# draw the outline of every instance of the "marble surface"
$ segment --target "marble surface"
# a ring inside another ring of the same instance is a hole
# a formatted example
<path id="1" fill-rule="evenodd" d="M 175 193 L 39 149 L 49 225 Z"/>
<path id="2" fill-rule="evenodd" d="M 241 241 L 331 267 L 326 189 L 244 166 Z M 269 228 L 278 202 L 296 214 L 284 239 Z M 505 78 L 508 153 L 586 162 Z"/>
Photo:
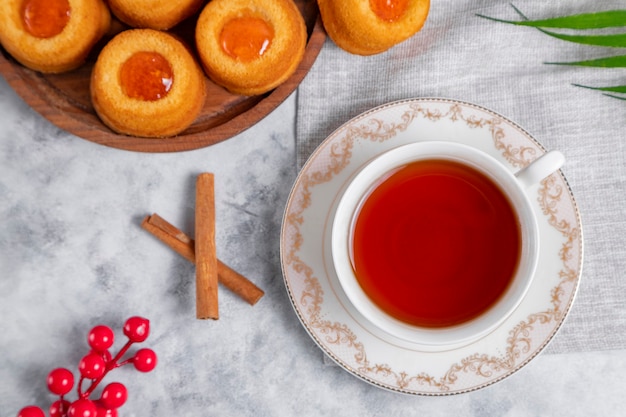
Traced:
<path id="1" fill-rule="evenodd" d="M 335 416 L 380 415 L 531 416 L 566 415 L 575 416 L 615 415 L 626 406 L 623 394 L 626 350 L 540 355 L 519 372 L 497 384 L 476 392 L 450 397 L 414 397 L 384 391 L 359 380 L 329 362 L 301 326 L 286 295 L 280 268 L 279 235 L 284 206 L 296 175 L 295 132 L 296 99 L 294 95 L 260 123 L 236 137 L 208 148 L 175 154 L 144 154 L 117 150 L 87 142 L 55 127 L 29 108 L 0 77 L 0 318 L 0 416 L 14 416 L 23 405 L 34 404 L 45 408 L 55 399 L 46 390 L 46 375 L 59 365 L 76 371 L 78 361 L 87 351 L 86 332 L 96 324 L 108 324 L 116 330 L 116 351 L 124 340 L 120 329 L 127 317 L 139 314 L 150 319 L 153 333 L 143 345 L 156 350 L 160 361 L 154 373 L 142 374 L 127 366 L 112 372 L 105 381 L 121 381 L 130 389 L 127 403 L 120 409 L 119 416 Z M 258 284 L 267 294 L 253 307 L 221 287 L 219 321 L 195 320 L 194 267 L 140 228 L 140 220 L 154 211 L 193 236 L 195 176 L 201 172 L 216 173 L 217 246 L 219 258 Z"/>

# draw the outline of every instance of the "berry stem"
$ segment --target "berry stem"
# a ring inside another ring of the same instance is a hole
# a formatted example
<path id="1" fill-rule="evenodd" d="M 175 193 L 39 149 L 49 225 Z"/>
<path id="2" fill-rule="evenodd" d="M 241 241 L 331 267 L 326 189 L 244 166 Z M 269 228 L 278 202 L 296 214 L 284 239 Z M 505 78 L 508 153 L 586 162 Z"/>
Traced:
<path id="1" fill-rule="evenodd" d="M 133 343 L 133 342 L 129 340 L 126 343 L 122 348 L 110 362 L 111 365 L 107 364 L 107 370 L 114 368 L 117 363 L 118 360 L 126 353 Z"/>
<path id="2" fill-rule="evenodd" d="M 110 370 L 114 369 L 124 364 L 117 364 L 118 360 L 126 353 L 133 343 L 130 339 L 110 361 L 106 363 L 104 372 L 101 376 L 94 380 L 92 382 L 90 386 L 84 394 L 80 394 L 80 382 L 79 385 L 79 396 L 84 398 L 88 398 L 95 389 L 99 383 L 103 380 Z M 81 380 L 82 383 L 82 377 Z"/>
<path id="3" fill-rule="evenodd" d="M 78 382 L 77 386 L 78 396 L 79 398 L 83 398 L 82 385 L 85 377 L 81 376 Z"/>
<path id="4" fill-rule="evenodd" d="M 120 363 L 116 365 L 116 367 L 120 367 L 126 365 L 130 363 L 133 363 L 134 359 L 133 357 L 126 359 L 125 361 L 121 362 Z"/>
<path id="5" fill-rule="evenodd" d="M 62 394 L 60 397 L 60 408 L 61 416 L 66 416 L 68 411 L 70 410 L 66 409 L 64 401 L 64 397 Z"/>

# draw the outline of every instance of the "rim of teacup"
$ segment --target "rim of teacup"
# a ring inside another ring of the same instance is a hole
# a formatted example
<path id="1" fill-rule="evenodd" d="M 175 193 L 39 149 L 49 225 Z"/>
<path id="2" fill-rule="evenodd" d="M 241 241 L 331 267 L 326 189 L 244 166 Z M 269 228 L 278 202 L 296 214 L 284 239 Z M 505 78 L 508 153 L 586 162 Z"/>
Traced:
<path id="1" fill-rule="evenodd" d="M 387 334 L 412 343 L 418 348 L 429 351 L 439 351 L 464 346 L 489 334 L 513 313 L 526 295 L 534 277 L 539 253 L 539 234 L 536 216 L 524 187 L 509 169 L 489 154 L 475 148 L 454 142 L 432 141 L 421 141 L 394 148 L 370 160 L 351 180 L 340 197 L 332 224 L 331 241 L 332 260 L 341 288 L 354 308 L 369 322 Z M 513 205 L 520 224 L 522 239 L 520 260 L 515 275 L 504 294 L 493 306 L 476 318 L 455 326 L 439 328 L 424 328 L 405 323 L 389 315 L 375 304 L 362 289 L 356 278 L 351 262 L 351 236 L 353 225 L 360 206 L 372 189 L 398 168 L 414 161 L 428 159 L 450 160 L 466 164 L 485 174 L 503 190 Z"/>

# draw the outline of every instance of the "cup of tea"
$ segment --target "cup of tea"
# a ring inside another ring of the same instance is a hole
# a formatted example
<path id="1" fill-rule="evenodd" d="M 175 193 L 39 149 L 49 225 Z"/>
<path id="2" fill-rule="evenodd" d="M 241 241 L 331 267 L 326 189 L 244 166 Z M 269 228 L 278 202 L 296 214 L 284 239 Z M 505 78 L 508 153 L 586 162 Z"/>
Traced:
<path id="1" fill-rule="evenodd" d="M 433 351 L 468 344 L 488 334 L 509 317 L 526 295 L 535 274 L 540 246 L 537 219 L 527 189 L 560 168 L 564 162 L 564 156 L 556 151 L 549 152 L 516 173 L 490 155 L 473 147 L 454 142 L 426 141 L 400 146 L 378 156 L 364 166 L 349 183 L 339 201 L 332 226 L 331 248 L 333 263 L 341 286 L 351 304 L 367 321 L 388 334 Z"/>

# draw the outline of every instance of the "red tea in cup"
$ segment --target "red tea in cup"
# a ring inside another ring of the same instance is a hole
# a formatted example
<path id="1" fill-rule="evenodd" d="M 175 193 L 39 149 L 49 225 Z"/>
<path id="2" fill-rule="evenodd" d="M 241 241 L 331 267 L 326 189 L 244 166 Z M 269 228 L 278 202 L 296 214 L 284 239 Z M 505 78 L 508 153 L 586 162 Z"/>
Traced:
<path id="1" fill-rule="evenodd" d="M 547 152 L 515 173 L 507 166 L 482 150 L 459 143 L 444 141 L 423 141 L 398 146 L 368 161 L 348 182 L 334 213 L 330 245 L 333 265 L 345 304 L 362 323 L 374 332 L 380 331 L 425 350 L 436 351 L 464 346 L 486 335 L 512 316 L 525 297 L 533 281 L 539 258 L 540 238 L 537 217 L 531 198 L 533 188 L 562 165 L 565 157 L 557 151 Z"/>
<path id="2" fill-rule="evenodd" d="M 521 231 L 517 213 L 506 195 L 494 181 L 476 169 L 456 161 L 440 159 L 428 159 L 415 161 L 394 170 L 372 188 L 361 202 L 352 226 L 350 255 L 356 279 L 367 296 L 383 311 L 402 322 L 420 327 L 437 328 L 459 325 L 479 316 L 496 304 L 514 279 L 521 255 Z"/>

